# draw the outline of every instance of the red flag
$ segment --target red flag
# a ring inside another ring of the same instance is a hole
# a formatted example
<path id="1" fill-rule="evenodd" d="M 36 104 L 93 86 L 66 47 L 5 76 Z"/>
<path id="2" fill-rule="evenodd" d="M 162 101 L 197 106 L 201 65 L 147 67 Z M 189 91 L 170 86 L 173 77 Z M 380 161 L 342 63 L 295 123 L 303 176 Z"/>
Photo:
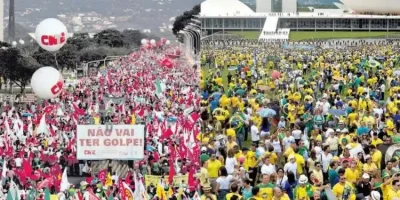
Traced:
<path id="1" fill-rule="evenodd" d="M 22 165 L 23 170 L 25 173 L 25 174 L 30 176 L 31 175 L 33 170 L 31 164 L 25 159 L 24 158 Z"/>
<path id="2" fill-rule="evenodd" d="M 124 187 L 122 180 L 123 179 L 119 179 L 118 184 L 119 189 L 122 199 L 122 200 L 126 200 L 126 195 Z"/>
<path id="3" fill-rule="evenodd" d="M 170 150 L 171 154 L 169 158 L 169 166 L 170 166 L 169 170 L 169 174 L 168 183 L 171 184 L 173 183 L 173 179 L 175 175 L 175 171 L 174 164 L 175 154 L 173 149 L 172 147 L 171 149 L 172 145 L 170 145 Z"/>
<path id="4" fill-rule="evenodd" d="M 128 171 L 125 178 L 125 181 L 127 184 L 131 184 L 132 179 L 131 181 L 130 177 L 131 179 L 131 173 L 132 172 Z"/>
<path id="5" fill-rule="evenodd" d="M 100 198 L 96 196 L 91 188 L 87 188 L 89 189 L 87 190 L 89 194 L 89 200 L 100 200 Z"/>
<path id="6" fill-rule="evenodd" d="M 98 179 L 102 182 L 104 182 L 106 179 L 107 175 L 107 171 L 108 170 L 104 169 L 100 171 L 99 171 L 98 175 Z"/>
<path id="7" fill-rule="evenodd" d="M 173 134 L 173 133 L 169 127 L 168 129 L 164 131 L 160 138 L 161 139 L 168 138 L 172 136 Z"/>
<path id="8" fill-rule="evenodd" d="M 75 114 L 80 115 L 85 115 L 85 111 L 74 104 L 73 105 L 73 106 Z"/>
<path id="9" fill-rule="evenodd" d="M 188 185 L 190 190 L 193 191 L 195 189 L 195 185 L 194 172 L 194 168 L 192 167 L 190 167 L 188 177 Z"/>

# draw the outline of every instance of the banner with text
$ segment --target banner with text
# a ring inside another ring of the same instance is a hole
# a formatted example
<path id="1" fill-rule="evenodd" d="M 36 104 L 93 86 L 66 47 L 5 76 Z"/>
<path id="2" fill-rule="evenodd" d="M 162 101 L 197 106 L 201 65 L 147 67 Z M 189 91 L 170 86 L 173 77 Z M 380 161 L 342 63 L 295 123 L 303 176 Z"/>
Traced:
<path id="1" fill-rule="evenodd" d="M 104 159 L 127 160 L 138 160 L 144 158 L 144 125 L 79 125 L 77 128 L 77 160 L 100 160 Z"/>
<path id="2" fill-rule="evenodd" d="M 155 186 L 157 186 L 160 182 L 164 183 L 168 183 L 168 176 L 161 176 L 149 175 L 145 175 L 144 181 L 145 179 L 145 184 L 146 188 L 152 184 Z M 177 175 L 173 177 L 173 183 L 174 187 L 176 185 L 180 186 L 179 185 L 183 184 L 187 185 L 188 183 L 188 176 L 187 174 L 185 175 Z"/>

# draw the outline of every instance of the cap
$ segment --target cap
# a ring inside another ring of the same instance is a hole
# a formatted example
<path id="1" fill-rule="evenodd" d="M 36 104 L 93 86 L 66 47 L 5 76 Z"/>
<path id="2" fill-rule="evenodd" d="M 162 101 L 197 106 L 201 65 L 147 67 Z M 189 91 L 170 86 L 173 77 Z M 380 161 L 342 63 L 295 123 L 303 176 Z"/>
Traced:
<path id="1" fill-rule="evenodd" d="M 368 179 L 370 178 L 369 174 L 365 173 L 361 176 L 363 177 L 361 178 Z"/>
<path id="2" fill-rule="evenodd" d="M 308 182 L 308 178 L 304 175 L 302 175 L 304 174 L 300 175 L 299 179 L 298 183 L 299 181 L 299 184 L 304 184 Z"/>
<path id="3" fill-rule="evenodd" d="M 290 155 L 288 158 L 288 160 L 294 159 L 295 158 L 294 155 Z"/>
<path id="4" fill-rule="evenodd" d="M 381 196 L 379 192 L 377 191 L 372 191 L 370 197 L 371 195 L 371 199 L 374 200 L 380 200 Z"/>

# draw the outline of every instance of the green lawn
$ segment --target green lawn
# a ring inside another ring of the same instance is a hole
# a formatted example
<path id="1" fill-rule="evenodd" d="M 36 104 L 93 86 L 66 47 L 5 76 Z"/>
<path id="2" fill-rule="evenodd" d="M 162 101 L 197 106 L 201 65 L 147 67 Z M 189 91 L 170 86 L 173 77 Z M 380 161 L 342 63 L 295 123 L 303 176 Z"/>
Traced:
<path id="1" fill-rule="evenodd" d="M 310 31 L 291 31 L 290 36 L 290 40 L 295 41 L 314 39 L 327 39 L 350 38 L 355 38 L 384 37 L 388 35 L 395 34 L 400 32 L 361 32 L 339 31 L 334 31 L 336 32 L 330 31 L 316 31 L 318 32 Z M 259 35 L 260 35 L 260 31 L 232 31 L 228 33 L 230 33 L 241 37 L 245 39 L 258 39 Z"/>

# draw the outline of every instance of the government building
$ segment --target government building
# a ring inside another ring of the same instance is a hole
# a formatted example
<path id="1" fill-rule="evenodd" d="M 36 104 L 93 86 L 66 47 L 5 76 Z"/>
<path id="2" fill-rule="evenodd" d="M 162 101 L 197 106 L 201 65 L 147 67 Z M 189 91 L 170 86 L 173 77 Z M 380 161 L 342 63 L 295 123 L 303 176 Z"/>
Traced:
<path id="1" fill-rule="evenodd" d="M 208 35 L 222 31 L 261 31 L 259 39 L 266 39 L 270 40 L 279 39 L 288 39 L 291 31 L 400 31 L 400 14 L 400 3 L 395 0 L 344 0 L 340 3 L 335 3 L 339 9 L 312 9 L 311 12 L 297 12 L 297 0 L 257 0 L 257 5 L 256 12 L 238 0 L 207 0 L 201 4 L 201 12 L 200 16 L 202 23 L 202 29 L 204 33 Z"/>

